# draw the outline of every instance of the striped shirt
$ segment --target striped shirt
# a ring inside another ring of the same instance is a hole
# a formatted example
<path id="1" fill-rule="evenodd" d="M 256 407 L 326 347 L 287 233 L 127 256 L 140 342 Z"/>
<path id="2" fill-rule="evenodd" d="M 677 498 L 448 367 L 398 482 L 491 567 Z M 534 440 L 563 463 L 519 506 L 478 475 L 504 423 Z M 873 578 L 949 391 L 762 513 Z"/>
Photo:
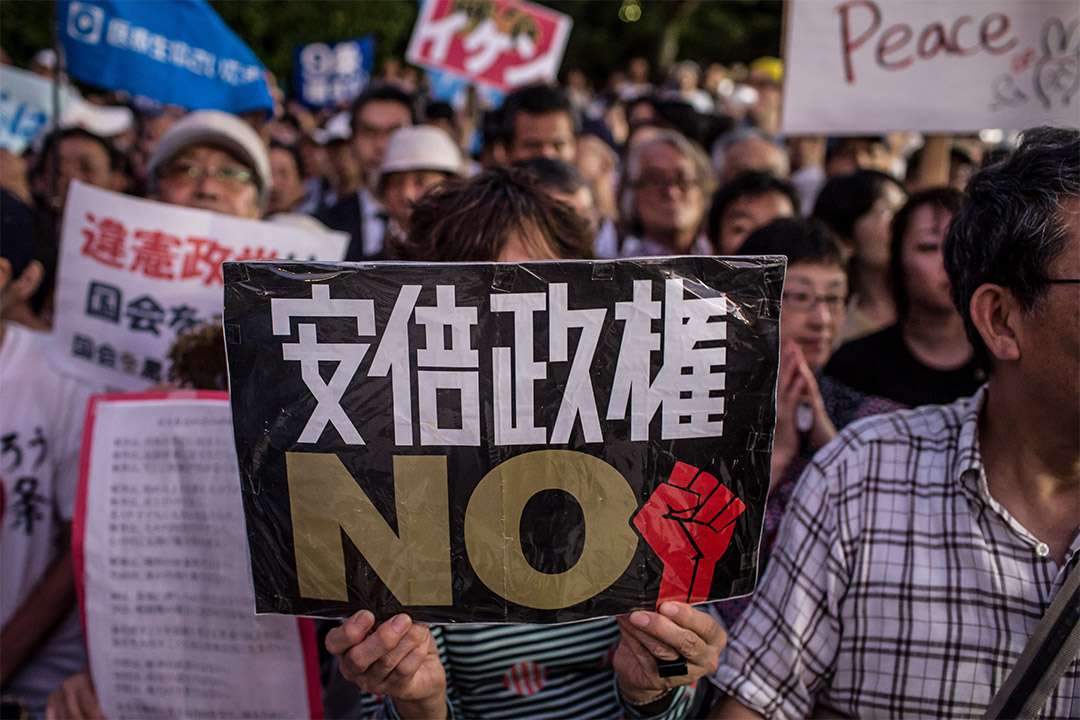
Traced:
<path id="1" fill-rule="evenodd" d="M 989 493 L 978 445 L 977 422 L 987 391 L 985 387 L 974 396 L 946 406 L 930 406 L 873 417 L 851 425 L 817 454 L 796 488 L 770 562 L 751 606 L 734 627 L 714 680 L 721 689 L 767 717 L 802 718 L 817 710 L 855 717 L 912 716 L 956 717 L 981 715 L 1015 663 L 1053 597 L 1077 561 L 1080 537 L 1074 538 L 1062 568 L 1049 556 L 1049 549 L 1020 524 Z M 1041 712 L 1045 717 L 1080 717 L 1080 658 L 1074 660 Z"/>
<path id="2" fill-rule="evenodd" d="M 611 663 L 620 634 L 614 618 L 609 617 L 575 623 L 558 625 L 484 625 L 462 624 L 431 626 L 447 673 L 449 702 L 453 718 L 598 718 L 641 717 L 621 703 Z M 696 688 L 680 689 L 662 718 L 681 718 L 687 715 L 696 693 Z"/>

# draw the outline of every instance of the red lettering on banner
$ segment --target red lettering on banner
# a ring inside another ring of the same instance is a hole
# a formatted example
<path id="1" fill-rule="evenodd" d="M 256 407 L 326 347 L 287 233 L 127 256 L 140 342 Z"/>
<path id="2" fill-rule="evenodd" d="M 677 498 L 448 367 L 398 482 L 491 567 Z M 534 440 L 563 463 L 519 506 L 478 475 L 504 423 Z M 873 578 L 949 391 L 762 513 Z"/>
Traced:
<path id="1" fill-rule="evenodd" d="M 85 239 L 81 253 L 105 265 L 119 269 L 123 269 L 125 264 L 126 252 L 125 242 L 128 234 L 124 225 L 116 219 L 105 217 L 99 222 L 93 214 L 87 213 L 84 220 L 91 225 L 96 225 L 96 230 L 91 228 L 85 228 L 81 231 Z"/>
<path id="2" fill-rule="evenodd" d="M 270 259 L 277 258 L 277 252 L 260 247 L 255 248 L 249 247 L 244 247 L 233 260 L 237 262 L 249 260 L 266 259 Z"/>
<path id="3" fill-rule="evenodd" d="M 1011 27 L 1011 22 L 1007 15 L 1000 13 L 993 13 L 985 18 L 980 27 L 980 38 L 981 44 L 990 54 L 999 55 L 1009 52 L 1018 44 L 1017 38 L 1012 38 L 1000 46 L 994 46 L 993 42 L 998 40 L 1008 33 Z M 990 27 L 992 22 L 998 26 L 995 30 Z"/>
<path id="4" fill-rule="evenodd" d="M 877 66 L 885 70 L 900 70 L 911 66 L 917 59 L 930 60 L 942 53 L 959 57 L 974 55 L 981 51 L 994 55 L 1006 54 L 1018 44 L 1016 37 L 1008 37 L 1012 21 L 1004 13 L 994 12 L 983 17 L 979 24 L 977 42 L 966 45 L 961 44 L 960 35 L 962 27 L 974 23 L 974 18 L 965 14 L 957 18 L 947 27 L 945 21 L 934 21 L 927 24 L 917 33 L 911 24 L 901 22 L 890 25 L 883 30 L 874 45 L 874 60 Z M 849 0 L 834 7 L 840 19 L 840 32 L 845 81 L 853 85 L 856 79 L 855 60 L 856 52 L 872 41 L 882 25 L 882 12 L 874 0 Z M 916 36 L 914 52 L 907 47 Z"/>
<path id="5" fill-rule="evenodd" d="M 180 238 L 165 233 L 159 230 L 151 231 L 139 230 L 134 233 L 136 239 L 142 240 L 142 244 L 137 245 L 133 248 L 135 256 L 129 269 L 134 272 L 140 270 L 146 277 L 171 280 L 174 278 L 175 247 L 181 244 Z"/>
<path id="6" fill-rule="evenodd" d="M 221 266 L 224 261 L 228 260 L 232 250 L 209 238 L 188 237 L 187 242 L 194 247 L 184 256 L 181 270 L 180 279 L 187 279 L 203 276 L 203 285 L 210 285 L 215 282 L 219 285 L 223 285 Z"/>

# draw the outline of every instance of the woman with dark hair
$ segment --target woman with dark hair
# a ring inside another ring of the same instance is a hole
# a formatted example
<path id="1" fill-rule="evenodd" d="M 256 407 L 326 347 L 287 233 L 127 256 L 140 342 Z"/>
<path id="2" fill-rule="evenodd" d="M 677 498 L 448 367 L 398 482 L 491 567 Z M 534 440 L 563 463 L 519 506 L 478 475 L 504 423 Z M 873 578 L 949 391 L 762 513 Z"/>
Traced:
<path id="1" fill-rule="evenodd" d="M 763 572 L 796 481 L 816 451 L 834 438 L 839 429 L 856 419 L 896 409 L 898 405 L 883 398 L 865 395 L 819 374 L 833 352 L 835 338 L 843 318 L 847 280 L 842 251 L 834 235 L 821 223 L 813 219 L 779 218 L 751 233 L 739 250 L 738 255 L 785 255 L 788 262 L 781 306 L 780 338 L 781 350 L 777 387 L 776 422 L 773 444 L 770 488 L 763 523 L 758 572 Z M 716 603 L 717 614 L 729 628 L 751 601 L 748 597 Z"/>
<path id="2" fill-rule="evenodd" d="M 432 262 L 518 262 L 524 260 L 592 259 L 592 238 L 586 221 L 542 188 L 532 173 L 520 169 L 491 168 L 471 178 L 451 178 L 416 201 L 411 215 L 409 236 L 392 249 L 400 259 Z"/>
<path id="3" fill-rule="evenodd" d="M 944 268 L 942 245 L 948 224 L 961 205 L 962 193 L 950 188 L 932 188 L 913 195 L 892 222 L 890 276 L 899 321 L 876 333 L 847 343 L 837 351 L 826 368 L 827 374 L 860 391 L 888 398 L 908 406 L 946 403 L 973 393 L 986 378 L 966 337 L 962 319 L 951 300 L 949 280 Z"/>
<path id="4" fill-rule="evenodd" d="M 834 178 L 826 183 L 816 201 L 813 216 L 822 221 L 838 236 L 848 256 L 848 270 L 851 292 L 844 320 L 837 339 L 838 343 L 868 334 L 895 322 L 896 310 L 889 283 L 889 227 L 894 215 L 904 203 L 905 195 L 899 183 L 886 173 L 870 170 L 861 170 Z"/>
<path id="5" fill-rule="evenodd" d="M 473 624 L 421 625 L 403 613 L 377 626 L 371 612 L 361 610 L 327 635 L 326 648 L 341 659 L 327 692 L 327 716 L 353 716 L 354 708 L 337 705 L 341 697 L 363 702 L 354 688 L 341 692 L 345 680 L 385 700 L 380 713 L 403 718 L 473 717 L 688 717 L 705 697 L 707 684 L 700 680 L 714 669 L 727 637 L 712 616 L 685 603 L 663 602 L 657 612 L 640 611 L 564 625 Z M 592 238 L 585 220 L 564 203 L 551 197 L 526 170 L 490 169 L 470 179 L 450 179 L 416 202 L 410 222 L 410 238 L 398 248 L 409 259 L 428 261 L 516 262 L 590 258 Z M 686 660 L 686 674 L 668 679 L 658 676 L 657 659 L 674 660 L 681 654 Z"/>

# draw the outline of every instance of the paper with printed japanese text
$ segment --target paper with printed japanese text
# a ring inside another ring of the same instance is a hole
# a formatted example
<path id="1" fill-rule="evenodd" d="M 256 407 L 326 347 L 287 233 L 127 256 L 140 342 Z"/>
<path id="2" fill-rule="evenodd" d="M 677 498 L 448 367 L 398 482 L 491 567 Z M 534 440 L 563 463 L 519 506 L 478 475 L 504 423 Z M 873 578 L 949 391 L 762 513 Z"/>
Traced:
<path id="1" fill-rule="evenodd" d="M 94 688 L 105 715 L 116 720 L 177 717 L 282 719 L 323 716 L 315 635 L 311 621 L 253 615 L 243 517 L 226 392 L 95 395 L 88 411 L 73 536 L 77 588 Z"/>
<path id="2" fill-rule="evenodd" d="M 343 258 L 348 239 L 344 233 L 312 231 L 279 224 L 244 219 L 132 197 L 74 182 L 69 192 L 63 220 L 54 323 L 57 367 L 63 372 L 111 388 L 133 391 L 146 389 L 168 378 L 167 352 L 179 332 L 220 320 L 222 313 L 222 261 L 263 258 L 338 260 Z"/>

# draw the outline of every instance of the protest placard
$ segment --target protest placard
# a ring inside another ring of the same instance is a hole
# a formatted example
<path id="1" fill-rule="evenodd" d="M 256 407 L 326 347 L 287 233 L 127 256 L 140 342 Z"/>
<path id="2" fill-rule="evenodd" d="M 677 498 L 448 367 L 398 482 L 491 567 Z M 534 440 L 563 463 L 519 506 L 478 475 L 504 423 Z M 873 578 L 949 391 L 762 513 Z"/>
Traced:
<path id="1" fill-rule="evenodd" d="M 226 263 L 225 328 L 236 436 L 259 611 L 335 616 L 367 607 L 383 618 L 404 607 L 418 619 L 440 621 L 560 622 L 653 607 L 664 598 L 696 602 L 748 593 L 753 588 L 774 425 L 782 258 L 725 259 L 702 257 L 629 261 L 498 264 L 402 264 Z"/>
<path id="2" fill-rule="evenodd" d="M 405 55 L 408 62 L 430 69 L 448 71 L 462 76 L 477 84 L 489 85 L 503 91 L 538 82 L 551 82 L 556 78 L 572 25 L 571 17 L 539 5 L 519 0 L 424 0 Z"/>
<path id="3" fill-rule="evenodd" d="M 41 131 L 51 122 L 53 115 L 53 83 L 46 78 L 31 72 L 5 65 L 0 67 L 0 147 L 8 150 L 15 154 L 21 154 Z M 61 111 L 78 96 L 68 84 L 59 87 L 59 106 Z"/>
<path id="4" fill-rule="evenodd" d="M 794 2 L 785 4 L 785 70 L 782 126 L 785 133 L 865 134 L 913 130 L 936 133 L 974 132 L 986 128 L 1021 129 L 1041 124 L 1076 126 L 1080 115 L 1076 94 L 1080 87 L 1080 34 L 1077 30 L 1080 11 L 1073 0 L 1030 2 L 1023 0 L 830 0 L 826 2 Z"/>
<path id="5" fill-rule="evenodd" d="M 293 71 L 296 96 L 309 107 L 334 107 L 350 102 L 366 87 L 374 69 L 374 37 L 369 35 L 359 38 L 333 43 L 312 43 L 296 47 L 294 54 Z"/>
<path id="6" fill-rule="evenodd" d="M 257 258 L 287 258 L 337 260 L 343 258 L 348 235 L 334 232 L 317 232 L 277 223 L 260 222 L 130 197 L 76 182 L 71 185 L 65 208 L 57 286 L 54 333 L 58 345 L 57 366 L 63 372 L 115 389 L 144 390 L 166 378 L 167 351 L 179 332 L 220 318 L 222 310 L 222 261 Z"/>
<path id="7" fill-rule="evenodd" d="M 85 428 L 73 536 L 77 588 L 91 671 L 99 704 L 108 718 L 320 718 L 322 709 L 315 636 L 311 620 L 254 616 L 243 517 L 227 393 L 186 392 L 92 397 Z"/>
<path id="8" fill-rule="evenodd" d="M 191 109 L 213 108 L 235 113 L 272 109 L 273 105 L 264 75 L 265 69 L 254 53 L 222 20 L 205 0 L 187 0 L 168 2 L 127 2 L 123 0 L 57 0 L 58 34 L 67 60 L 67 69 L 74 78 L 106 88 L 126 91 L 136 96 Z"/>

